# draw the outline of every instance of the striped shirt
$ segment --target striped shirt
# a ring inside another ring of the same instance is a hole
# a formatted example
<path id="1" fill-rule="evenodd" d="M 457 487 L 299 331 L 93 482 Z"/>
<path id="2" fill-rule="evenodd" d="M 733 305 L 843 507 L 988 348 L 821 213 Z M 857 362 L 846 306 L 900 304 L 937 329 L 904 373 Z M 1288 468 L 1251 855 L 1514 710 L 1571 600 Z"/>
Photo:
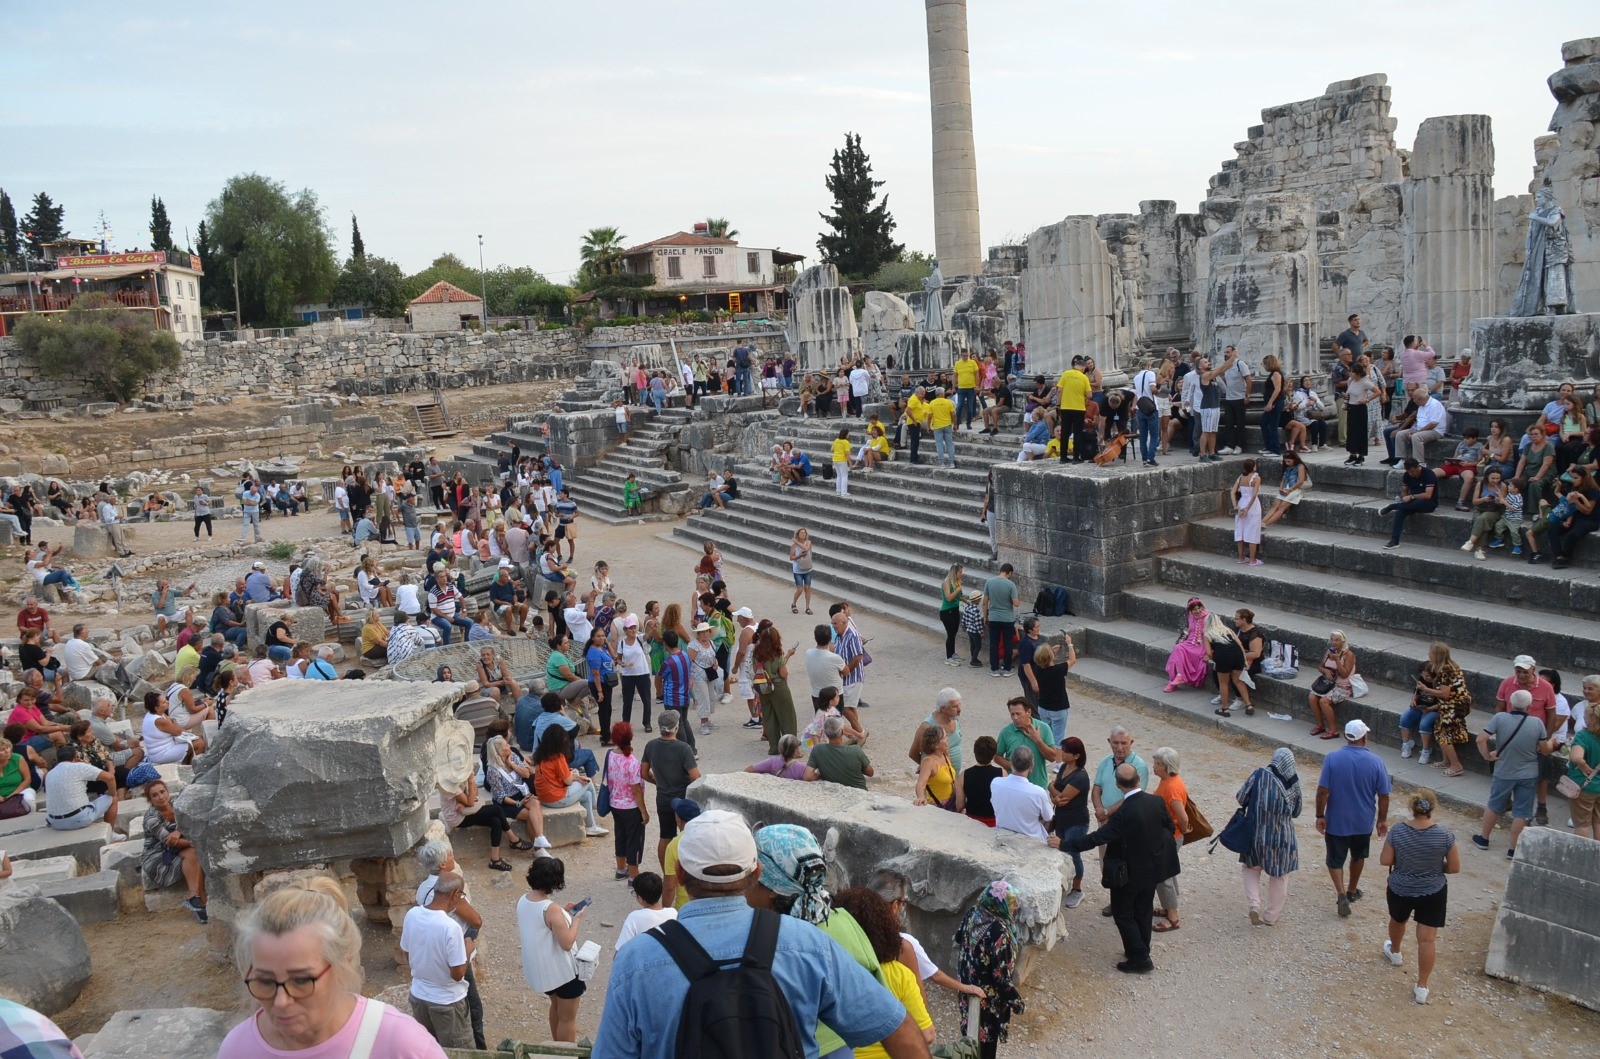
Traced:
<path id="1" fill-rule="evenodd" d="M 853 627 L 847 626 L 844 632 L 838 636 L 834 644 L 834 651 L 848 664 L 863 655 L 863 647 L 859 636 Z M 843 682 L 845 687 L 853 686 L 864 682 L 864 665 L 858 665 L 845 673 Z"/>
<path id="2" fill-rule="evenodd" d="M 1420 829 L 1403 822 L 1395 825 L 1389 830 L 1388 841 L 1395 851 L 1395 861 L 1388 879 L 1388 888 L 1399 897 L 1421 897 L 1438 893 L 1446 884 L 1444 869 L 1447 855 L 1457 842 L 1453 833 L 1439 824 Z"/>
<path id="3" fill-rule="evenodd" d="M 690 701 L 690 662 L 686 653 L 680 650 L 675 652 L 669 652 L 663 661 L 661 669 L 662 688 L 661 707 L 680 710 L 686 708 Z"/>

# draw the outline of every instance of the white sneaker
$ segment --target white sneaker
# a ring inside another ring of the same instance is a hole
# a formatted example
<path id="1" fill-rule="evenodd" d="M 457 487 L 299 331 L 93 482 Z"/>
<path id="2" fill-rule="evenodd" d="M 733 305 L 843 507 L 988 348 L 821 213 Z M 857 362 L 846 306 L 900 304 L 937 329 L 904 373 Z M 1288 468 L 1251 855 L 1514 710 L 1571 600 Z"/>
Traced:
<path id="1" fill-rule="evenodd" d="M 1473 553 L 1475 558 L 1479 560 L 1487 560 L 1486 551 L 1482 548 L 1478 548 Z"/>
<path id="2" fill-rule="evenodd" d="M 1401 953 L 1394 950 L 1390 940 L 1385 940 L 1382 946 L 1382 953 L 1392 965 L 1398 967 L 1403 965 L 1403 958 Z"/>
<path id="3" fill-rule="evenodd" d="M 606 828 L 596 826 L 591 828 L 585 828 L 585 835 L 589 837 L 601 837 L 611 834 Z"/>
<path id="4" fill-rule="evenodd" d="M 1234 698 L 1229 707 L 1230 710 L 1240 710 L 1244 709 L 1244 703 L 1238 698 Z"/>
<path id="5" fill-rule="evenodd" d="M 1424 749 L 1420 751 L 1418 758 L 1418 763 L 1424 765 L 1429 764 L 1432 754 L 1431 749 Z"/>
<path id="6" fill-rule="evenodd" d="M 547 837 L 541 834 L 535 837 L 533 844 L 536 849 L 546 849 L 551 848 L 551 844 Z"/>
<path id="7" fill-rule="evenodd" d="M 1220 705 L 1222 700 L 1220 694 L 1213 697 L 1210 701 L 1212 705 Z"/>
<path id="8" fill-rule="evenodd" d="M 1414 746 L 1414 741 L 1404 741 L 1401 746 L 1401 751 L 1400 756 L 1404 759 L 1409 759 L 1412 754 Z"/>
<path id="9" fill-rule="evenodd" d="M 699 735 L 707 735 L 711 734 L 711 728 L 710 724 L 706 722 L 702 722 L 699 728 Z"/>
<path id="10" fill-rule="evenodd" d="M 962 662 L 957 658 L 952 657 L 945 660 L 945 664 L 949 666 L 960 666 Z"/>
<path id="11" fill-rule="evenodd" d="M 1473 551 L 1473 541 L 1469 539 L 1459 547 L 1464 552 L 1469 552 Z"/>
<path id="12" fill-rule="evenodd" d="M 728 704 L 732 701 L 732 697 L 731 693 L 726 693 L 720 697 L 720 704 L 724 705 Z"/>
<path id="13" fill-rule="evenodd" d="M 1414 999 L 1417 1004 L 1428 1004 L 1429 989 L 1415 984 L 1413 988 Z"/>

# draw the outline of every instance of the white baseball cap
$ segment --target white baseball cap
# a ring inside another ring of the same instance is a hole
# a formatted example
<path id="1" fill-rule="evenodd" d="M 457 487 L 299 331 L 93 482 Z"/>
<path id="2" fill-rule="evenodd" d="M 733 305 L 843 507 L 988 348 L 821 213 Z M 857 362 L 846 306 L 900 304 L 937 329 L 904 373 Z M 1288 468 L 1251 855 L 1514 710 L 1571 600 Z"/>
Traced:
<path id="1" fill-rule="evenodd" d="M 1370 729 L 1361 719 L 1353 719 L 1345 725 L 1344 734 L 1347 741 L 1355 742 L 1365 738 L 1369 733 Z"/>
<path id="2" fill-rule="evenodd" d="M 757 848 L 751 829 L 740 815 L 726 810 L 707 810 L 685 825 L 679 842 L 678 863 L 685 872 L 697 879 L 712 883 L 734 882 L 749 876 L 757 867 Z M 736 866 L 739 870 L 733 874 L 710 874 L 707 869 L 718 866 Z"/>
<path id="3" fill-rule="evenodd" d="M 753 611 L 747 607 L 740 607 L 733 612 L 733 617 L 737 618 L 754 619 Z"/>
<path id="4" fill-rule="evenodd" d="M 1534 670 L 1537 668 L 1535 659 L 1531 656 L 1526 654 L 1522 654 L 1515 657 L 1513 664 L 1515 669 L 1523 669 Z"/>

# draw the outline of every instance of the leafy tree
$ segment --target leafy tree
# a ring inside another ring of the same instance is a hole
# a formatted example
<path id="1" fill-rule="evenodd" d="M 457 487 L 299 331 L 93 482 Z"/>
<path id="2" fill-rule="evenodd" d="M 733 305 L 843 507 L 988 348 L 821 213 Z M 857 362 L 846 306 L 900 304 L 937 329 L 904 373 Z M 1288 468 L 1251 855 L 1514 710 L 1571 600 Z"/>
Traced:
<path id="1" fill-rule="evenodd" d="M 226 299 L 223 295 L 222 262 L 211 259 L 215 248 L 212 242 L 206 221 L 202 219 L 198 224 L 194 253 L 200 258 L 203 273 L 199 283 L 200 301 L 203 308 L 209 307 L 216 310 L 225 304 L 231 304 L 231 294 Z"/>
<path id="2" fill-rule="evenodd" d="M 228 270 L 231 287 L 231 271 L 237 265 L 241 310 L 246 320 L 269 324 L 290 322 L 293 304 L 325 300 L 339 271 L 328 230 L 315 194 L 306 188 L 291 196 L 282 183 L 252 172 L 230 179 L 219 196 L 207 206 L 207 218 L 215 259 L 208 267 Z"/>
<path id="3" fill-rule="evenodd" d="M 922 281 L 931 273 L 932 263 L 931 255 L 919 252 L 902 251 L 897 259 L 881 266 L 869 279 L 872 289 L 893 293 L 918 291 L 922 289 Z"/>
<path id="4" fill-rule="evenodd" d="M 738 230 L 730 228 L 730 222 L 727 218 L 718 217 L 708 219 L 708 234 L 715 238 L 736 239 L 740 234 Z"/>
<path id="5" fill-rule="evenodd" d="M 616 227 L 596 227 L 585 233 L 580 250 L 582 269 L 592 275 L 614 275 L 621 271 L 621 255 L 625 247 L 625 238 Z"/>
<path id="6" fill-rule="evenodd" d="M 330 303 L 340 307 L 363 306 L 373 315 L 392 318 L 403 317 L 407 300 L 404 294 L 405 277 L 398 265 L 379 256 L 362 254 L 347 261 L 333 285 L 330 296 Z"/>
<path id="7" fill-rule="evenodd" d="M 174 250 L 175 246 L 172 239 L 171 223 L 163 200 L 153 196 L 151 202 L 151 218 L 150 222 L 151 242 L 151 249 L 159 251 Z"/>
<path id="8" fill-rule="evenodd" d="M 408 302 L 441 280 L 471 293 L 477 293 L 486 288 L 487 315 L 535 315 L 538 310 L 528 311 L 517 308 L 516 290 L 521 287 L 548 284 L 546 278 L 534 269 L 523 266 L 500 266 L 484 274 L 452 253 L 445 253 L 436 258 L 429 268 L 405 278 L 401 287 L 403 299 Z M 564 305 L 569 296 L 559 303 Z"/>
<path id="9" fill-rule="evenodd" d="M 28 250 L 35 255 L 40 253 L 43 244 L 56 241 L 66 234 L 63 224 L 64 207 L 54 204 L 49 195 L 42 192 L 35 195 L 32 210 L 23 218 L 22 225 Z"/>
<path id="10" fill-rule="evenodd" d="M 124 308 L 104 293 L 91 293 L 77 297 L 65 313 L 50 317 L 32 313 L 18 321 L 14 333 L 19 348 L 37 360 L 43 373 L 54 378 L 81 378 L 107 398 L 125 402 L 139 394 L 150 375 L 175 369 L 181 360 L 178 342 L 172 334 L 155 328 L 151 315 Z"/>
<path id="11" fill-rule="evenodd" d="M 365 256 L 365 246 L 359 228 L 356 217 L 352 212 L 351 256 L 358 259 Z"/>
<path id="12" fill-rule="evenodd" d="M 18 221 L 12 201 L 4 191 L 0 189 L 0 257 L 11 258 L 20 256 L 20 248 L 18 238 Z"/>
<path id="13" fill-rule="evenodd" d="M 573 289 L 541 279 L 535 282 L 519 285 L 510 292 L 509 312 L 501 315 L 524 315 L 548 318 L 562 315 L 564 308 L 573 299 Z"/>
<path id="14" fill-rule="evenodd" d="M 887 196 L 874 205 L 877 190 L 885 182 L 873 179 L 870 159 L 861 148 L 859 135 L 847 132 L 844 149 L 833 152 L 830 175 L 825 178 L 825 184 L 834 197 L 834 213 L 820 215 L 834 232 L 820 234 L 817 245 L 824 262 L 835 264 L 845 276 L 860 278 L 870 275 L 885 263 L 896 260 L 904 248 L 890 238 L 896 225 L 889 211 Z"/>

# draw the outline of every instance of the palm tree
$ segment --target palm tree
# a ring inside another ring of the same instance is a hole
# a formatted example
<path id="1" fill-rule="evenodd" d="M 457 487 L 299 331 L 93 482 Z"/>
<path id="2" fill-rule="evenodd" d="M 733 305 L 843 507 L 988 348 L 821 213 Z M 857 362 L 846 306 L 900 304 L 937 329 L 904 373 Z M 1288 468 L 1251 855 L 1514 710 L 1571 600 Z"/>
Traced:
<path id="1" fill-rule="evenodd" d="M 740 234 L 737 230 L 730 227 L 730 221 L 725 218 L 720 217 L 707 219 L 708 235 L 715 238 L 736 239 Z"/>
<path id="2" fill-rule="evenodd" d="M 583 266 L 593 274 L 615 275 L 625 242 L 625 238 L 616 227 L 596 227 L 586 232 L 583 238 L 580 253 Z"/>

